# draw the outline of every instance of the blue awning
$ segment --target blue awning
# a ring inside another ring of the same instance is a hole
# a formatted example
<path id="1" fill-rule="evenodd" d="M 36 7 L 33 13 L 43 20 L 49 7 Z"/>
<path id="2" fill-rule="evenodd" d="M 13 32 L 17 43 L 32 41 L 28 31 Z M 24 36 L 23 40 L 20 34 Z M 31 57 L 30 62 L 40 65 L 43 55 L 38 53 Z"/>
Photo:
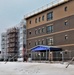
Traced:
<path id="1" fill-rule="evenodd" d="M 54 46 L 47 46 L 43 45 L 40 45 L 36 46 L 32 48 L 31 47 L 31 51 L 40 51 L 51 50 L 52 51 L 53 50 L 57 51 L 58 50 L 63 50 L 61 48 Z"/>

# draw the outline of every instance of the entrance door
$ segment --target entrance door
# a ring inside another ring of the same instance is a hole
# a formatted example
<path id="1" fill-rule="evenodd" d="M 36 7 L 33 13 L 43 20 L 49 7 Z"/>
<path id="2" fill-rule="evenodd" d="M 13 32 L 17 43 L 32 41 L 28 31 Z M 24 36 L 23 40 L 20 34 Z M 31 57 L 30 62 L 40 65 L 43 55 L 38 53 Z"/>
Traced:
<path id="1" fill-rule="evenodd" d="M 53 61 L 53 52 L 49 52 L 49 60 L 52 61 Z"/>

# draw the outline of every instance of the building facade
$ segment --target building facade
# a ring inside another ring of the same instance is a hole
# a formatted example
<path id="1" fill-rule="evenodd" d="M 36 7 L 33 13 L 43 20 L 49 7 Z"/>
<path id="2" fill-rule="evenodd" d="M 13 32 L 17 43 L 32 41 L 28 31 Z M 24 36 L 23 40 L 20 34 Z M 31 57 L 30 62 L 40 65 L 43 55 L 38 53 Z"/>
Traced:
<path id="1" fill-rule="evenodd" d="M 16 27 L 14 27 L 7 30 L 7 49 L 8 53 L 7 51 L 8 55 L 8 59 L 9 61 L 12 60 L 12 61 L 17 60 L 18 56 L 18 44 L 19 46 L 18 37 L 18 28 Z"/>
<path id="2" fill-rule="evenodd" d="M 61 47 L 64 52 L 64 57 L 70 58 L 74 57 L 74 34 L 73 36 L 74 30 L 74 0 L 65 0 L 59 3 L 57 2 L 56 4 L 53 2 L 54 5 L 52 5 L 49 7 L 47 7 L 47 8 L 36 13 L 34 13 L 30 15 L 25 15 L 25 17 L 27 25 L 26 28 L 27 26 L 27 52 L 29 53 L 31 49 L 32 48 L 36 46 L 37 45 L 41 45 L 56 46 Z"/>
<path id="3" fill-rule="evenodd" d="M 26 48 L 26 25 L 24 21 L 22 20 L 19 25 L 20 25 L 19 28 L 19 32 L 18 36 L 19 42 L 19 48 L 18 57 L 23 58 L 24 61 L 25 52 L 26 52 L 25 46 Z"/>
<path id="4" fill-rule="evenodd" d="M 7 51 L 7 33 L 5 32 L 1 34 L 1 55 L 3 60 L 7 60 L 8 56 Z"/>

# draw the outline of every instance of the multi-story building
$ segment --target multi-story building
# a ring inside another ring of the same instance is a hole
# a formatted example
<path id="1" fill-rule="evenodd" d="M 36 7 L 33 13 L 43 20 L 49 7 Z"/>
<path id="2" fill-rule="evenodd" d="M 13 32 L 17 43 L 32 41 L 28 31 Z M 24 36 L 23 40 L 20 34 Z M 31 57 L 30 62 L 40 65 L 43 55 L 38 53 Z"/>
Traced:
<path id="1" fill-rule="evenodd" d="M 16 27 L 12 28 L 11 28 L 7 30 L 7 45 L 8 57 L 9 60 L 17 60 L 18 56 L 18 44 L 19 46 L 18 41 L 18 28 Z"/>
<path id="2" fill-rule="evenodd" d="M 27 34 L 27 52 L 30 52 L 31 48 L 35 47 L 37 45 L 41 45 L 56 46 L 61 47 L 62 49 L 65 53 L 64 57 L 68 56 L 67 57 L 71 56 L 69 57 L 74 57 L 74 34 L 73 36 L 74 30 L 74 0 L 64 0 L 62 1 L 58 0 L 61 2 L 57 2 L 57 0 L 54 0 L 56 1 L 49 4 L 46 5 L 48 6 L 43 9 L 43 6 L 41 10 L 37 10 L 36 12 L 31 13 L 27 15 L 25 15 L 26 22 Z"/>
<path id="3" fill-rule="evenodd" d="M 2 60 L 1 50 L 0 53 L 0 60 Z"/>
<path id="4" fill-rule="evenodd" d="M 24 21 L 22 20 L 19 25 L 20 25 L 19 28 L 19 36 L 18 34 L 19 42 L 19 47 L 18 56 L 21 58 L 23 58 L 23 61 L 25 56 L 26 51 L 25 46 L 26 48 L 26 25 Z"/>
<path id="5" fill-rule="evenodd" d="M 7 33 L 5 32 L 1 34 L 1 52 L 2 58 L 3 60 L 7 60 L 8 55 L 7 52 Z"/>
<path id="6" fill-rule="evenodd" d="M 4 33 L 2 33 L 1 38 L 1 55 L 3 60 L 10 60 L 8 61 L 12 60 L 15 61 L 13 60 L 18 60 L 16 59 L 20 57 L 24 59 L 23 60 L 25 59 L 25 55 L 26 51 L 25 46 L 26 48 L 26 25 L 24 21 L 22 21 L 21 23 L 20 21 L 20 26 L 16 27 L 10 28 Z"/>

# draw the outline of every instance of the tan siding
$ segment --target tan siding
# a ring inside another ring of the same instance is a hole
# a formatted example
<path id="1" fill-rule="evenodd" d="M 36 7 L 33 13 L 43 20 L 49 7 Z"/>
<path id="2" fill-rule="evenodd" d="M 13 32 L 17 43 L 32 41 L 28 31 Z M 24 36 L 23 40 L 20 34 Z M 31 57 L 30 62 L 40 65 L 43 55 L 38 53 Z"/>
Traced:
<path id="1" fill-rule="evenodd" d="M 74 15 L 74 1 L 71 1 L 71 2 L 64 4 L 52 9 L 53 10 L 49 10 L 46 12 L 39 14 L 38 15 L 28 19 L 27 22 L 27 29 L 29 29 L 37 26 L 51 22 L 59 19 L 73 15 Z M 49 21 L 45 21 L 47 20 L 46 17 L 47 13 L 53 11 L 53 20 Z M 35 18 L 37 18 L 41 17 L 42 20 L 42 18 L 43 14 L 45 18 L 44 21 L 43 21 L 36 23 L 35 22 Z M 66 5 L 68 7 L 68 11 L 66 11 L 65 13 L 64 8 Z M 29 24 L 30 19 L 32 22 L 32 24 Z"/>

